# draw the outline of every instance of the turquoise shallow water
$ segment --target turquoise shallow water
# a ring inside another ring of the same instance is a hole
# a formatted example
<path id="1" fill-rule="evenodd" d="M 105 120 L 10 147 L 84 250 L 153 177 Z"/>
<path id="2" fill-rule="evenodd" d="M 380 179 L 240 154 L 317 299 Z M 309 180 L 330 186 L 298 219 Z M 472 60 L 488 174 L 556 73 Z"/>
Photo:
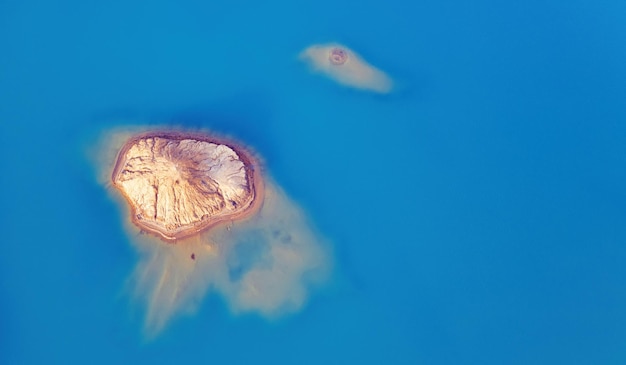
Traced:
<path id="1" fill-rule="evenodd" d="M 304 3 L 276 2 L 109 2 L 97 5 L 74 1 L 0 1 L 0 229 L 0 364 L 74 363 L 205 363 L 576 364 L 623 364 L 626 360 L 626 193 L 626 130 L 625 7 L 621 1 L 503 4 L 496 2 L 362 2 L 359 6 L 327 1 Z M 335 274 L 300 313 L 270 323 L 256 315 L 232 316 L 220 296 L 208 296 L 195 316 L 175 321 L 157 340 L 145 344 L 140 336 L 142 309 L 131 306 L 121 290 L 137 258 L 122 229 L 119 209 L 96 182 L 84 150 L 100 131 L 129 122 L 209 128 L 237 137 L 262 155 L 273 177 L 303 207 L 334 246 Z M 380 96 L 352 91 L 310 74 L 295 56 L 309 43 L 341 41 L 393 76 L 403 87 L 399 94 Z"/>

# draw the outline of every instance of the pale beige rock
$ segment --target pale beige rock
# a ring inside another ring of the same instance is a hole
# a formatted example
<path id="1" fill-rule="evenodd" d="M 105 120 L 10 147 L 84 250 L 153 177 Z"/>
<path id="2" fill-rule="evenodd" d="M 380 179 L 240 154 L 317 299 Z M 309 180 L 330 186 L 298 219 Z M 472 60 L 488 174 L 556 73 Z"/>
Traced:
<path id="1" fill-rule="evenodd" d="M 380 93 L 390 93 L 393 89 L 393 81 L 387 74 L 370 64 L 356 53 L 344 45 L 336 43 L 320 44 L 310 46 L 300 53 L 299 58 L 308 64 L 313 71 L 321 73 L 337 82 L 346 86 L 370 91 Z"/>
<path id="2" fill-rule="evenodd" d="M 107 189 L 126 217 L 123 221 L 128 240 L 137 251 L 139 259 L 124 288 L 134 303 L 145 309 L 144 333 L 147 340 L 155 338 L 175 317 L 192 315 L 202 308 L 202 299 L 210 293 L 219 293 L 233 313 L 256 313 L 270 320 L 301 310 L 312 293 L 330 277 L 333 265 L 332 252 L 325 238 L 317 231 L 305 212 L 271 177 L 268 171 L 258 167 L 258 155 L 252 155 L 247 147 L 238 142 L 215 138 L 213 131 L 172 128 L 155 130 L 140 125 L 121 127 L 102 133 L 97 143 L 90 143 L 91 159 L 97 168 L 96 178 Z M 210 217 L 199 222 L 196 217 L 211 213 Z M 154 185 L 161 187 L 156 195 Z M 135 217 L 143 213 L 141 221 Z M 146 231 L 156 234 L 139 234 Z M 229 200 L 237 202 L 236 208 Z"/>
<path id="3" fill-rule="evenodd" d="M 259 205 L 263 195 L 261 177 L 254 167 L 252 157 L 245 152 L 218 141 L 213 141 L 199 135 L 175 133 L 158 133 L 138 136 L 128 141 L 120 151 L 112 177 L 114 186 L 118 188 L 132 207 L 132 219 L 135 224 L 144 230 L 158 234 L 166 240 L 174 240 L 194 234 L 223 221 L 240 219 L 248 215 Z"/>

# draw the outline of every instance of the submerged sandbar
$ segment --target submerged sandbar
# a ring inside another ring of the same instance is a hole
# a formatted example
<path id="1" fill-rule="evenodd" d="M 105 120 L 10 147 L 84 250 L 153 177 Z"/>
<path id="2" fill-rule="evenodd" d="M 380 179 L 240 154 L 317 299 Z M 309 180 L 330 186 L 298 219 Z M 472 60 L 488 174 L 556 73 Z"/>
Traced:
<path id="1" fill-rule="evenodd" d="M 245 148 L 199 133 L 166 132 L 143 133 L 128 140 L 119 152 L 112 176 L 113 185 L 122 193 L 131 208 L 131 220 L 141 229 L 158 235 L 166 241 L 173 241 L 192 235 L 223 222 L 245 219 L 255 212 L 262 203 L 264 195 L 263 182 L 255 159 Z"/>
<path id="2" fill-rule="evenodd" d="M 299 58 L 309 64 L 312 70 L 318 72 L 343 85 L 354 88 L 384 94 L 390 93 L 394 88 L 394 82 L 386 73 L 369 63 L 355 52 L 346 46 L 338 43 L 330 43 L 328 44 L 316 44 L 308 47 L 300 53 Z"/>

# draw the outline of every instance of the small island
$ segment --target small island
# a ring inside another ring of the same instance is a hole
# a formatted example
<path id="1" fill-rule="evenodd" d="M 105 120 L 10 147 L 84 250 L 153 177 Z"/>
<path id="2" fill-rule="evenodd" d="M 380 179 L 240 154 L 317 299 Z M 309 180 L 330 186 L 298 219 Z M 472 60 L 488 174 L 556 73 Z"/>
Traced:
<path id="1" fill-rule="evenodd" d="M 308 47 L 300 53 L 299 58 L 303 61 L 308 64 L 312 71 L 320 73 L 345 86 L 372 92 L 383 94 L 388 94 L 394 90 L 394 82 L 386 73 L 369 63 L 354 51 L 344 45 L 337 43 L 331 43 L 327 44 L 315 44 Z"/>
<path id="2" fill-rule="evenodd" d="M 156 234 L 166 241 L 171 242 L 193 235 L 223 222 L 246 219 L 258 210 L 263 201 L 264 193 L 263 182 L 257 162 L 247 150 L 232 143 L 197 133 L 167 132 L 152 132 L 133 137 L 126 142 L 119 152 L 112 176 L 113 185 L 120 191 L 130 206 L 132 222 L 144 231 Z"/>
<path id="3" fill-rule="evenodd" d="M 341 48 L 336 47 L 332 49 L 331 49 L 329 57 L 330 62 L 334 65 L 344 65 L 348 58 L 348 55 L 346 51 Z"/>

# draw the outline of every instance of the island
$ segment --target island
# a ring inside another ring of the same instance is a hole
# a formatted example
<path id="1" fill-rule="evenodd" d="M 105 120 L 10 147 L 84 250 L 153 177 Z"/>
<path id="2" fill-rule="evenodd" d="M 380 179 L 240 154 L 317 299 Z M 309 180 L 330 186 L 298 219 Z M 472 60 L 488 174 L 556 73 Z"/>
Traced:
<path id="1" fill-rule="evenodd" d="M 195 234 L 221 223 L 245 219 L 254 214 L 262 206 L 264 195 L 264 184 L 257 161 L 248 150 L 229 141 L 203 134 L 166 131 L 158 131 L 138 135 L 130 138 L 119 151 L 112 175 L 113 186 L 118 189 L 130 206 L 132 222 L 142 230 L 156 235 L 170 243 Z"/>
<path id="2" fill-rule="evenodd" d="M 307 63 L 312 71 L 322 74 L 340 84 L 349 87 L 382 94 L 386 94 L 392 92 L 394 88 L 394 82 L 387 74 L 369 63 L 355 52 L 346 46 L 338 43 L 330 43 L 328 44 L 315 44 L 308 47 L 300 53 L 299 58 L 306 63 Z"/>

